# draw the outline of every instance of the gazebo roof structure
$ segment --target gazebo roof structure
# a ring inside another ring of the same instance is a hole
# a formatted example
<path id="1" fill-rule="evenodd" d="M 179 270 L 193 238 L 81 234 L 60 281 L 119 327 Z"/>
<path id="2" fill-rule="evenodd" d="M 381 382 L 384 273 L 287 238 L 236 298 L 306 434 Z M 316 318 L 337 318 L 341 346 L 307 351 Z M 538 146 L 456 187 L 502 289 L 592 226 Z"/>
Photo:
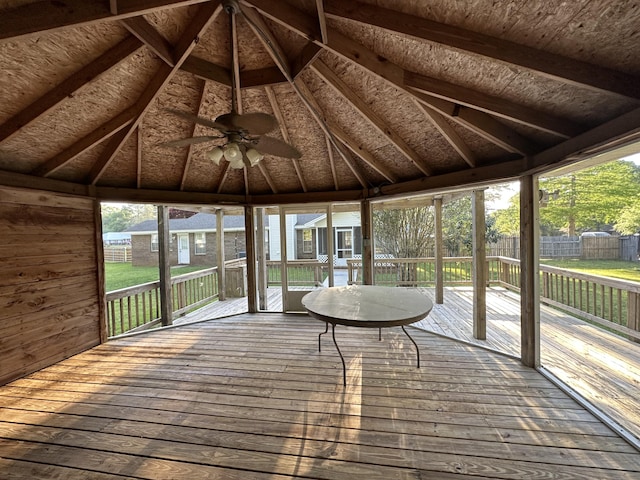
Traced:
<path id="1" fill-rule="evenodd" d="M 356 200 L 500 181 L 570 163 L 637 142 L 640 132 L 640 32 L 640 9 L 632 2 L 455 2 L 380 1 L 374 2 L 241 0 L 232 36 L 224 2 L 196 0 L 33 1 L 10 0 L 0 7 L 0 177 L 4 185 L 35 187 L 117 200 L 265 205 L 317 201 Z M 181 147 L 167 147 L 166 141 L 220 133 L 170 112 L 174 109 L 211 120 L 231 110 L 233 78 L 237 81 L 238 108 L 242 113 L 265 112 L 277 118 L 280 126 L 270 135 L 293 145 L 303 154 L 299 160 L 268 155 L 254 167 L 233 170 L 224 160 L 217 167 L 205 154 L 222 139 Z"/>

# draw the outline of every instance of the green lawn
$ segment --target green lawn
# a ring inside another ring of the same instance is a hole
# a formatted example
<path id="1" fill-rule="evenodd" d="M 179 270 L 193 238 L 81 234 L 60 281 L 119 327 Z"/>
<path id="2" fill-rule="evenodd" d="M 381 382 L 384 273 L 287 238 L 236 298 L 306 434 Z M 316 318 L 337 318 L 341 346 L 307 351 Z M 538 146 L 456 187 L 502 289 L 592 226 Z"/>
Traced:
<path id="1" fill-rule="evenodd" d="M 640 263 L 620 260 L 592 260 L 570 259 L 558 260 L 560 259 L 541 259 L 540 263 L 546 265 L 577 271 L 590 274 L 640 282 Z"/>
<path id="2" fill-rule="evenodd" d="M 157 266 L 151 267 L 135 267 L 128 263 L 105 263 L 105 276 L 106 292 L 108 292 L 132 286 L 159 280 L 159 270 Z M 186 266 L 182 267 L 172 267 L 171 272 L 172 276 L 176 276 L 200 270 L 209 267 L 193 266 Z"/>

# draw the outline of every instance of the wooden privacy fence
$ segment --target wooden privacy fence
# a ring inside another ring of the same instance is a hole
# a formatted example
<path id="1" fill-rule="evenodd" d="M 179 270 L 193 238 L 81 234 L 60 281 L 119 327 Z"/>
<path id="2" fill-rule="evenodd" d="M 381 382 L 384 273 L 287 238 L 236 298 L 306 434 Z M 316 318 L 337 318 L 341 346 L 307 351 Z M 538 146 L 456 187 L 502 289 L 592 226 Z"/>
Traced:
<path id="1" fill-rule="evenodd" d="M 104 261 L 107 263 L 127 263 L 132 261 L 131 246 L 106 246 L 103 248 L 104 256 Z"/>
<path id="2" fill-rule="evenodd" d="M 574 315 L 635 339 L 640 339 L 640 283 L 581 273 L 544 265 L 540 265 L 540 298 L 542 302 L 566 311 Z M 421 259 L 389 259 L 374 262 L 374 283 L 378 285 L 435 287 L 435 258 L 423 258 Z M 520 263 L 518 259 L 496 256 L 487 257 L 486 268 L 488 286 L 497 285 L 520 292 Z M 450 257 L 443 259 L 443 272 L 444 284 L 448 286 L 463 285 L 472 285 L 472 257 Z M 362 260 L 351 260 L 347 262 L 349 284 L 358 283 L 356 279 L 361 277 Z"/>
<path id="3" fill-rule="evenodd" d="M 620 259 L 630 261 L 638 261 L 639 241 L 638 236 L 583 237 L 573 236 L 544 236 L 540 238 L 540 258 L 561 258 L 602 259 Z M 520 258 L 520 237 L 502 237 L 497 242 L 487 245 L 487 251 L 489 255 L 513 258 Z"/>

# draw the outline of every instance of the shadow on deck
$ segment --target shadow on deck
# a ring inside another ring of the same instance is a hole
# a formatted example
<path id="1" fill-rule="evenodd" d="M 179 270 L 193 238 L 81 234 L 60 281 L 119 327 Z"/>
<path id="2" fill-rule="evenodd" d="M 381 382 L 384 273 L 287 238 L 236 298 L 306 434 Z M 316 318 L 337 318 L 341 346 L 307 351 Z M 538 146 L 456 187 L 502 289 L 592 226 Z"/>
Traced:
<path id="1" fill-rule="evenodd" d="M 640 445 L 640 345 L 603 330 L 563 312 L 541 305 L 541 363 L 545 371 L 554 376 L 596 409 L 599 416 L 619 425 L 621 434 L 629 437 L 635 445 Z M 473 339 L 472 328 L 473 292 L 471 287 L 445 288 L 445 299 L 443 305 L 435 305 L 429 316 L 414 326 L 420 329 L 517 357 L 520 357 L 520 298 L 518 294 L 502 288 L 487 289 L 487 340 Z M 247 312 L 247 298 L 238 298 L 215 303 L 177 319 L 174 323 L 180 324 L 229 316 Z M 279 313 L 282 309 L 282 300 L 280 288 L 270 288 L 268 292 L 268 309 Z M 424 294 L 434 299 L 433 288 L 423 288 Z"/>

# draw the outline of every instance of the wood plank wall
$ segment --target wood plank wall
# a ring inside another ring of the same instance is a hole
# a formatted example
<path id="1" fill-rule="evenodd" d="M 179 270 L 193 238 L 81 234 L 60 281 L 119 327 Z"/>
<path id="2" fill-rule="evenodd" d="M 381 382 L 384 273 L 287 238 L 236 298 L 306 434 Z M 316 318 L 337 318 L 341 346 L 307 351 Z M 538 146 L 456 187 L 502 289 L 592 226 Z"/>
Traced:
<path id="1" fill-rule="evenodd" d="M 96 220 L 99 216 L 94 214 L 94 200 L 46 192 L 0 187 L 0 385 L 55 363 L 100 343 L 100 305 L 98 283 Z"/>

